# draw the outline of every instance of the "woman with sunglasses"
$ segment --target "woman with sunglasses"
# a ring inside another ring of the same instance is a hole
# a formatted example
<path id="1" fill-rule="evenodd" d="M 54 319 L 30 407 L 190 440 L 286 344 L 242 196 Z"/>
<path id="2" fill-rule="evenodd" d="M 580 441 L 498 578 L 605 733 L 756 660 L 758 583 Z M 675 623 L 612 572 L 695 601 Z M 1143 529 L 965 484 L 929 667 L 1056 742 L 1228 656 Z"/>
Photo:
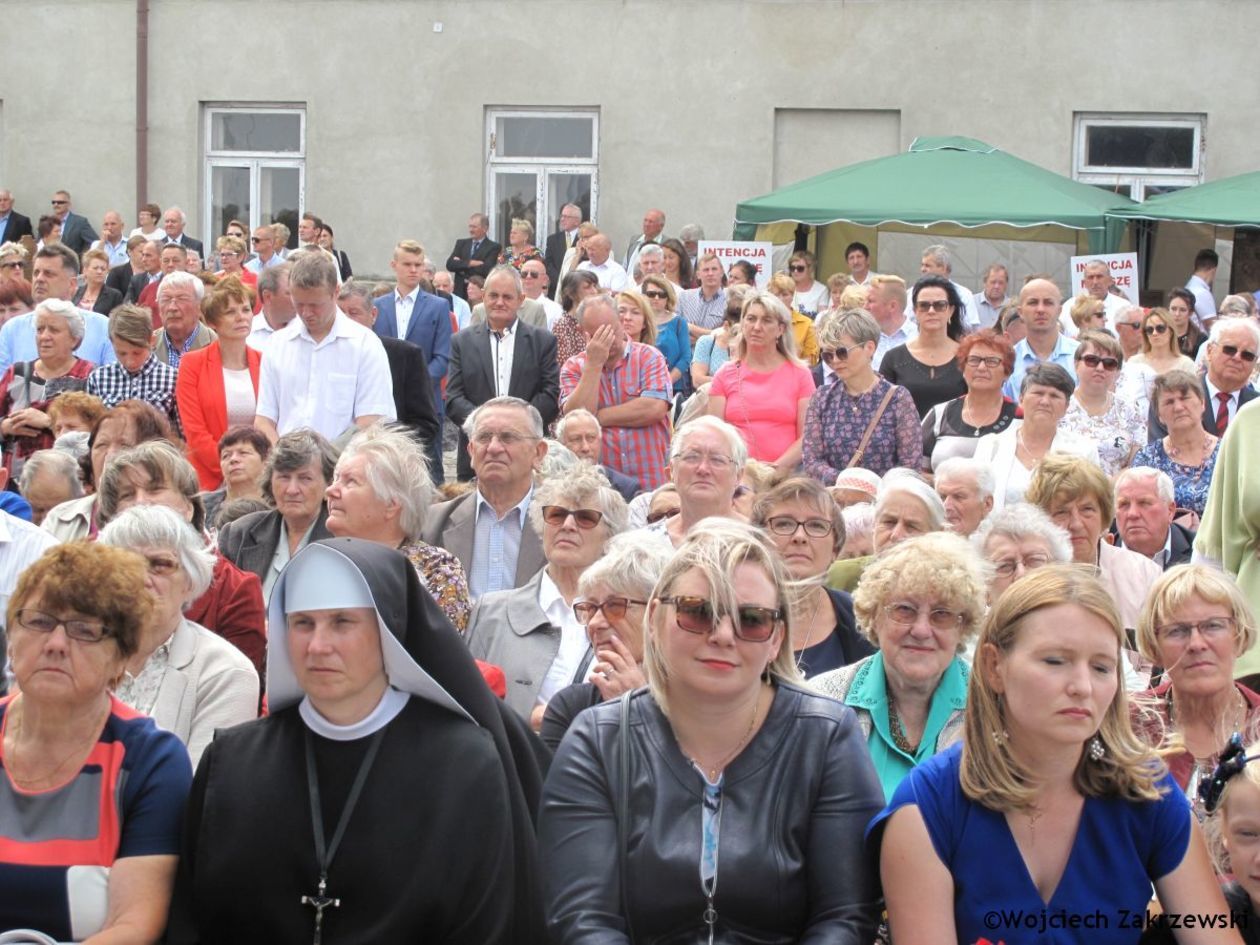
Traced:
<path id="1" fill-rule="evenodd" d="M 1152 390 L 1151 399 L 1159 420 L 1168 431 L 1166 435 L 1143 446 L 1135 455 L 1133 464 L 1162 470 L 1173 480 L 1177 507 L 1201 516 L 1205 508 L 1216 465 L 1221 439 L 1205 430 L 1202 423 L 1204 408 L 1203 385 L 1195 373 L 1175 369 L 1157 377 Z"/>
<path id="2" fill-rule="evenodd" d="M 1142 352 L 1131 359 L 1132 363 L 1149 365 L 1158 375 L 1174 369 L 1195 372 L 1194 362 L 1181 351 L 1178 345 L 1174 321 L 1166 309 L 1154 308 L 1148 311 L 1142 321 Z"/>
<path id="3" fill-rule="evenodd" d="M 1124 361 L 1123 349 L 1115 337 L 1103 331 L 1085 330 L 1078 337 L 1079 345 L 1074 354 L 1077 383 L 1060 427 L 1095 443 L 1104 472 L 1113 477 L 1129 466 L 1135 454 L 1147 441 L 1147 418 L 1134 404 L 1121 398 L 1115 391 Z"/>
<path id="4" fill-rule="evenodd" d="M 824 486 L 809 477 L 793 477 L 759 495 L 753 505 L 750 522 L 766 531 L 781 554 L 793 584 L 789 642 L 798 668 L 806 679 L 853 663 L 875 652 L 869 641 L 856 630 L 852 599 L 846 591 L 829 589 L 824 583 L 829 569 L 845 544 L 846 532 L 841 511 Z"/>
<path id="5" fill-rule="evenodd" d="M 942 277 L 930 275 L 919 279 L 912 288 L 911 303 L 919 331 L 915 338 L 886 352 L 880 363 L 879 372 L 892 383 L 909 390 L 920 416 L 925 416 L 934 406 L 964 395 L 967 389 L 963 374 L 957 361 L 959 343 L 963 337 L 962 317 L 963 305 L 952 282 Z"/>
<path id="6" fill-rule="evenodd" d="M 881 790 L 851 709 L 803 689 L 788 639 L 789 579 L 778 553 L 761 531 L 738 521 L 712 520 L 695 530 L 670 561 L 649 598 L 643 656 L 648 686 L 580 713 L 561 744 L 545 785 L 538 831 L 547 924 L 557 945 L 594 941 L 701 942 L 784 944 L 804 941 L 868 945 L 874 938 L 880 892 L 863 847 L 863 830 L 880 803 Z"/>
<path id="7" fill-rule="evenodd" d="M 989 328 L 965 336 L 957 346 L 956 359 L 967 388 L 966 395 L 934 406 L 925 417 L 922 423 L 924 454 L 933 470 L 949 458 L 971 458 L 980 437 L 990 433 L 999 433 L 1009 427 L 1016 417 L 1016 405 L 1003 395 L 1003 388 L 1014 368 L 1014 349 L 1010 340 Z"/>
<path id="8" fill-rule="evenodd" d="M 518 588 L 484 594 L 475 604 L 465 639 L 474 657 L 503 669 L 507 679 L 506 702 L 538 731 L 547 703 L 562 689 L 585 678 L 588 647 L 586 631 L 573 609 L 583 573 L 603 556 L 610 538 L 626 529 L 627 517 L 625 502 L 600 472 L 588 464 L 580 463 L 562 476 L 548 478 L 536 487 L 529 508 L 530 523 L 541 538 L 546 564 L 527 582 Z"/>
<path id="9" fill-rule="evenodd" d="M 675 311 L 677 298 L 674 287 L 665 276 L 651 274 L 644 277 L 640 286 L 641 295 L 647 300 L 655 327 L 655 345 L 666 359 L 675 393 L 689 394 L 691 390 L 691 374 L 692 351 L 687 320 Z"/>
<path id="10" fill-rule="evenodd" d="M 586 680 L 563 688 L 547 703 L 539 736 L 555 751 L 579 712 L 647 684 L 642 666 L 644 618 L 649 597 L 673 552 L 641 532 L 628 532 L 610 539 L 603 556 L 582 574 L 578 582 L 578 598 L 572 608 L 577 619 L 585 628 L 590 648 L 586 660 Z"/>

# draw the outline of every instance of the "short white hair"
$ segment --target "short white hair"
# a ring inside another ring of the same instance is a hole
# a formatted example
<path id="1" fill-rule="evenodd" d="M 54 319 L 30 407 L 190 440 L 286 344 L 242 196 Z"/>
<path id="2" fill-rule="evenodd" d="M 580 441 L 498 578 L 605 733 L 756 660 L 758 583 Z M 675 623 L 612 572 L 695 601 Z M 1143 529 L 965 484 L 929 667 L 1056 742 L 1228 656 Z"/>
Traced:
<path id="1" fill-rule="evenodd" d="M 900 493 L 909 495 L 919 500 L 925 506 L 933 530 L 943 530 L 945 523 L 945 510 L 943 502 L 935 490 L 914 471 L 900 467 L 889 470 L 883 477 L 875 504 L 876 517 L 886 502 L 893 494 Z"/>
<path id="2" fill-rule="evenodd" d="M 474 438 L 477 422 L 482 413 L 488 409 L 508 407 L 522 410 L 527 414 L 533 431 L 533 435 L 541 439 L 545 434 L 544 425 L 541 414 L 532 404 L 520 398 L 508 395 L 504 395 L 490 399 L 474 409 L 466 419 L 462 427 L 462 431 L 469 440 Z"/>
<path id="3" fill-rule="evenodd" d="M 157 294 L 159 301 L 167 290 L 172 288 L 191 287 L 198 303 L 204 298 L 205 290 L 205 285 L 202 280 L 187 272 L 180 270 L 176 270 L 164 276 L 158 284 Z"/>
<path id="4" fill-rule="evenodd" d="M 1175 486 L 1171 478 L 1163 471 L 1152 467 L 1142 466 L 1137 466 L 1124 469 L 1117 477 L 1114 484 L 1114 494 L 1118 495 L 1120 488 L 1130 480 L 1154 480 L 1157 495 L 1164 502 L 1175 502 Z"/>
<path id="5" fill-rule="evenodd" d="M 602 428 L 594 414 L 584 408 L 575 408 L 560 418 L 555 425 L 555 438 L 563 444 L 565 432 L 572 420 L 582 419 L 591 421 L 595 426 L 597 435 L 602 433 Z"/>
<path id="6" fill-rule="evenodd" d="M 682 455 L 690 438 L 696 433 L 706 431 L 718 434 L 726 441 L 735 464 L 741 471 L 748 458 L 748 448 L 743 438 L 735 427 L 715 416 L 706 415 L 696 418 L 677 430 L 671 444 L 670 457 L 671 462 Z"/>
<path id="7" fill-rule="evenodd" d="M 1223 332 L 1236 328 L 1245 328 L 1251 336 L 1256 347 L 1260 350 L 1260 327 L 1252 319 L 1244 317 L 1222 317 L 1214 320 L 1210 330 L 1209 343 L 1220 346 Z"/>
<path id="8" fill-rule="evenodd" d="M 1069 534 L 1055 523 L 1041 508 L 1026 502 L 1012 503 L 987 516 L 970 539 L 974 548 L 985 560 L 989 560 L 987 545 L 992 536 L 1002 536 L 1017 542 L 1032 538 L 1042 542 L 1054 563 L 1067 564 L 1073 560 L 1071 540 Z"/>
<path id="9" fill-rule="evenodd" d="M 337 460 L 334 474 L 353 458 L 365 458 L 365 478 L 379 500 L 386 503 L 396 503 L 400 506 L 399 525 L 408 539 L 418 538 L 423 530 L 434 489 L 424 448 L 418 439 L 404 428 L 378 422 L 353 436 Z"/>
<path id="10" fill-rule="evenodd" d="M 969 476 L 973 478 L 979 495 L 982 499 L 994 496 L 995 482 L 992 468 L 989 464 L 971 457 L 958 456 L 946 459 L 935 469 L 935 479 L 938 483 L 943 479 Z"/>
<path id="11" fill-rule="evenodd" d="M 76 342 L 76 346 L 85 337 L 86 325 L 84 317 L 77 307 L 70 302 L 59 299 L 47 299 L 36 306 L 34 313 L 35 321 L 42 314 L 59 316 L 65 319 L 69 332 Z"/>
<path id="12" fill-rule="evenodd" d="M 120 513 L 100 530 L 99 541 L 103 544 L 130 550 L 140 547 L 163 548 L 175 553 L 190 585 L 187 602 L 195 601 L 207 591 L 212 581 L 216 558 L 196 530 L 178 513 L 165 506 L 144 505 L 131 507 Z"/>

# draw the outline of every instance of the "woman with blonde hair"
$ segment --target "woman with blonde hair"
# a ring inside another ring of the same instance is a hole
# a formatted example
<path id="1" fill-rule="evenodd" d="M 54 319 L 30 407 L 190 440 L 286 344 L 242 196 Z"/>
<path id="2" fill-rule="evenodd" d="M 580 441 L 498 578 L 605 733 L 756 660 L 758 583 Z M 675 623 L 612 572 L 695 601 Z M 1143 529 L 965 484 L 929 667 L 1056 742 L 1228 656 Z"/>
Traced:
<path id="1" fill-rule="evenodd" d="M 657 326 L 650 306 L 644 296 L 634 290 L 625 290 L 617 295 L 617 313 L 618 319 L 630 340 L 639 343 L 655 346 L 657 342 Z"/>
<path id="2" fill-rule="evenodd" d="M 789 309 L 777 298 L 769 293 L 752 293 L 747 296 L 741 312 L 740 333 L 735 343 L 732 360 L 719 369 L 710 387 L 708 413 L 725 420 L 737 428 L 746 441 L 752 458 L 772 463 L 783 473 L 792 472 L 800 463 L 806 411 L 815 389 L 812 374 L 797 356 Z"/>
<path id="3" fill-rule="evenodd" d="M 1070 311 L 1070 318 L 1078 334 L 1082 332 L 1106 329 L 1106 314 L 1104 302 L 1085 292 L 1073 299 Z"/>
<path id="4" fill-rule="evenodd" d="M 1054 932 L 1039 941 L 1136 942 L 1138 934 L 1120 919 L 1127 914 L 1144 921 L 1153 883 L 1164 913 L 1221 913 L 1225 909 L 1199 829 L 1182 794 L 1158 757 L 1131 729 L 1125 690 L 1119 679 L 1124 632 L 1106 589 L 1085 570 L 1069 566 L 1046 566 L 1013 583 L 985 619 L 969 683 L 963 741 L 912 770 L 871 827 L 871 840 L 878 844 L 890 929 L 895 941 L 936 941 L 952 923 L 957 942 L 1012 936 L 1023 919 L 1003 920 L 1003 915 L 1105 915 L 1086 932 Z M 1238 943 L 1235 931 L 1199 928 L 1179 941 Z"/>
<path id="5" fill-rule="evenodd" d="M 534 227 L 527 219 L 511 219 L 507 245 L 501 253 L 498 260 L 500 265 L 510 265 L 519 272 L 525 262 L 535 259 L 543 261 L 543 254 L 533 245 Z"/>
<path id="6" fill-rule="evenodd" d="M 880 788 L 850 709 L 802 688 L 788 637 L 789 584 L 781 558 L 763 533 L 743 523 L 715 518 L 694 531 L 669 561 L 649 598 L 644 646 L 647 686 L 588 709 L 575 719 L 561 744 L 544 789 L 539 835 L 546 917 L 554 941 L 563 945 L 594 940 L 759 942 L 780 945 L 803 941 L 866 945 L 873 940 L 880 894 L 861 839 L 866 823 L 879 807 Z"/>
<path id="7" fill-rule="evenodd" d="M 654 325 L 656 338 L 654 344 L 666 359 L 675 393 L 689 393 L 691 388 L 690 370 L 692 353 L 688 324 L 683 316 L 676 311 L 677 296 L 673 285 L 662 275 L 650 274 L 644 277 L 640 285 L 640 292 L 648 305 Z"/>
<path id="8" fill-rule="evenodd" d="M 1142 351 L 1128 360 L 1132 364 L 1146 364 L 1159 374 L 1175 369 L 1185 370 L 1195 374 L 1194 362 L 1182 352 L 1179 346 L 1175 322 L 1167 310 L 1163 308 L 1151 308 L 1142 319 Z"/>

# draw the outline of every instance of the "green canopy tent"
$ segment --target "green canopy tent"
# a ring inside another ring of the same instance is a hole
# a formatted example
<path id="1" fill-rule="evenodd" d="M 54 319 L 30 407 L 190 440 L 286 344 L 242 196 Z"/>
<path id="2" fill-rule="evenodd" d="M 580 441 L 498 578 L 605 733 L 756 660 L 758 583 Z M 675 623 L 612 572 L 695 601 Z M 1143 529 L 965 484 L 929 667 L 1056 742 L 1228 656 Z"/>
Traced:
<path id="1" fill-rule="evenodd" d="M 1138 206 L 1128 198 L 1068 179 L 974 139 L 962 137 L 916 138 L 907 152 L 850 165 L 787 186 L 737 205 L 734 239 L 760 239 L 783 243 L 797 224 L 843 230 L 845 240 L 862 228 L 976 238 L 1071 243 L 1079 254 L 1117 251 L 1126 221 L 1107 212 Z"/>
<path id="2" fill-rule="evenodd" d="M 1260 172 L 1253 172 L 1202 184 L 1154 197 L 1142 203 L 1109 211 L 1109 216 L 1126 220 L 1135 219 L 1197 223 L 1226 227 L 1260 227 Z"/>

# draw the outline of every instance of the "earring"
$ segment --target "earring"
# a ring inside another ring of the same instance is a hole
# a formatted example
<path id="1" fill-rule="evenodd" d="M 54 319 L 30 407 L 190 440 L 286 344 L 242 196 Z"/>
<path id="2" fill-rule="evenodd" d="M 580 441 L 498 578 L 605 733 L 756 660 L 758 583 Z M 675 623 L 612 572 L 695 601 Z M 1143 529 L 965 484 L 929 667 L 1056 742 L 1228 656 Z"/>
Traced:
<path id="1" fill-rule="evenodd" d="M 1094 735 L 1090 740 L 1088 744 L 1088 752 L 1090 760 L 1096 762 L 1101 761 L 1106 754 L 1106 747 L 1098 735 Z"/>
<path id="2" fill-rule="evenodd" d="M 1009 733 L 1004 729 L 999 730 L 995 729 L 991 734 L 996 745 L 1000 746 L 1009 740 Z"/>

